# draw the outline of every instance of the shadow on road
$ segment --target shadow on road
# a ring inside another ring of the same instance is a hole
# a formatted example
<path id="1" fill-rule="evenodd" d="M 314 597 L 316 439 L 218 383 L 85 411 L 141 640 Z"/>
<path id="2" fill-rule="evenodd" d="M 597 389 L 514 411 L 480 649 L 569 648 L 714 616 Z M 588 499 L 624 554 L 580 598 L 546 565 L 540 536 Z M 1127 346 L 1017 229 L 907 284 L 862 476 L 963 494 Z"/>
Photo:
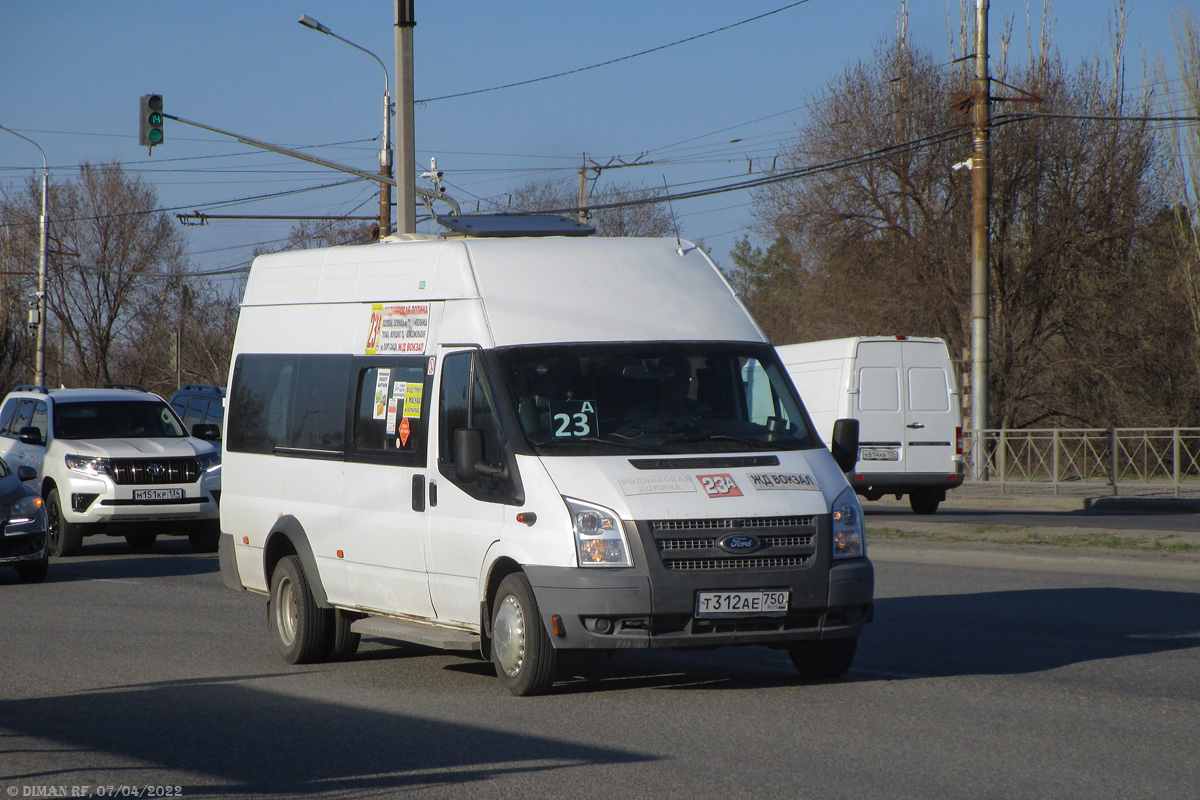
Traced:
<path id="1" fill-rule="evenodd" d="M 63 696 L 0 702 L 0 717 L 9 733 L 0 739 L 0 761 L 37 742 L 15 741 L 13 737 L 32 737 L 73 751 L 71 772 L 84 784 L 98 772 L 121 775 L 123 784 L 140 785 L 147 766 L 181 776 L 171 782 L 184 784 L 184 795 L 301 795 L 321 792 L 346 796 L 450 784 L 468 784 L 502 775 L 651 760 L 647 756 L 615 748 L 585 746 L 564 741 L 312 700 L 264 690 L 244 682 L 260 676 L 151 683 Z M 21 773 L 10 760 L 5 781 L 47 783 L 50 776 L 44 772 Z M 204 776 L 197 786 L 186 786 L 186 775 Z M 55 772 L 55 783 L 72 777 Z"/>
<path id="2" fill-rule="evenodd" d="M 1118 588 L 1071 588 L 922 596 L 877 599 L 874 621 L 869 625 L 859 648 L 859 662 L 865 653 L 871 661 L 896 671 L 920 676 L 1033 673 L 1079 663 L 1200 647 L 1200 594 Z"/>

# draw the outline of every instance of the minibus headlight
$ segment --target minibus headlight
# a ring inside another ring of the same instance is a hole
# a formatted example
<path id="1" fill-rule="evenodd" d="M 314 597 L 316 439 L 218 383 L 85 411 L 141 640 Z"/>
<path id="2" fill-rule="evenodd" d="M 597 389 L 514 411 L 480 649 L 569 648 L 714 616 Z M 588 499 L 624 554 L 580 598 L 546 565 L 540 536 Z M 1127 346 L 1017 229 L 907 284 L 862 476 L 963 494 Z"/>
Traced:
<path id="1" fill-rule="evenodd" d="M 37 518 L 43 507 L 43 499 L 39 496 L 28 496 L 20 499 L 10 507 L 8 523 L 16 525 L 30 522 Z"/>
<path id="2" fill-rule="evenodd" d="M 831 510 L 832 526 L 832 557 L 836 559 L 862 557 L 866 554 L 865 532 L 860 503 L 852 488 L 847 487 L 834 502 Z"/>
<path id="3" fill-rule="evenodd" d="M 615 513 L 608 509 L 564 497 L 571 518 L 580 567 L 631 567 L 628 547 L 625 539 L 623 526 Z"/>
<path id="4" fill-rule="evenodd" d="M 66 465 L 70 470 L 93 476 L 100 476 L 107 475 L 109 463 L 109 459 L 100 457 L 94 457 L 74 455 L 65 455 L 65 461 Z"/>

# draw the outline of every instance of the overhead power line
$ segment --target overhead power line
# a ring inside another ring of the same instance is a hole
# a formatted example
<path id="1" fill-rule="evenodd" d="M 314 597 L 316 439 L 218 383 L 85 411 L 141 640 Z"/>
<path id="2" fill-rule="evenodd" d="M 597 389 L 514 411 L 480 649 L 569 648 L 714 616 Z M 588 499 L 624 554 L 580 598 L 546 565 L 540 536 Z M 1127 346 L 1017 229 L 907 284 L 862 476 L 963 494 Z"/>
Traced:
<path id="1" fill-rule="evenodd" d="M 416 101 L 418 103 L 426 103 L 474 95 L 532 84 L 592 70 L 622 62 L 657 52 L 722 32 L 778 14 L 809 2 L 809 0 L 799 0 L 786 6 L 712 30 L 653 48 L 584 67 L 577 68 L 554 74 L 492 87 L 450 94 Z"/>

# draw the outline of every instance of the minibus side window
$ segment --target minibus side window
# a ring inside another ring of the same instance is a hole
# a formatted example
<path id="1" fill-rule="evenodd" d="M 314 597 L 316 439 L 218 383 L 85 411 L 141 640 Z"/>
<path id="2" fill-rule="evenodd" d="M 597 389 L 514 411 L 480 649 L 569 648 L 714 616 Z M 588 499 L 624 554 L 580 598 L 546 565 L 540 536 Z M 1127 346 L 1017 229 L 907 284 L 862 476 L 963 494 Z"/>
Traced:
<path id="1" fill-rule="evenodd" d="M 406 365 L 391 362 L 360 367 L 358 371 L 352 434 L 355 454 L 354 460 L 382 460 L 390 462 L 417 464 L 415 457 L 420 453 L 424 435 L 422 417 L 425 386 L 425 370 L 423 364 Z"/>

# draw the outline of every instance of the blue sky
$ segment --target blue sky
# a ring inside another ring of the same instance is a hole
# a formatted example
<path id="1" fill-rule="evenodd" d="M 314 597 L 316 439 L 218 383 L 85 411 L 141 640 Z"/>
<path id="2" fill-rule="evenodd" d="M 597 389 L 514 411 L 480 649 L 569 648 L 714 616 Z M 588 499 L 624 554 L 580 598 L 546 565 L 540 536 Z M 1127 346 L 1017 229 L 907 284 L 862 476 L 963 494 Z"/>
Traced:
<path id="1" fill-rule="evenodd" d="M 326 158 L 376 171 L 384 78 L 378 64 L 356 49 L 297 24 L 304 13 L 380 57 L 391 72 L 395 60 L 391 0 L 286 0 L 181 2 L 177 0 L 0 0 L 0 123 L 33 139 L 46 151 L 54 176 L 68 176 L 81 161 L 118 161 L 156 187 L 163 207 L 223 214 L 375 214 L 378 187 L 364 182 L 318 190 L 347 176 L 239 144 L 230 138 L 167 121 L 166 143 L 150 155 L 137 144 L 137 98 L 148 92 L 161 93 L 168 113 L 294 148 L 328 145 L 312 151 Z M 453 195 L 467 212 L 531 180 L 575 179 L 583 154 L 603 165 L 614 159 L 654 161 L 650 166 L 605 170 L 600 180 L 688 189 L 721 185 L 761 169 L 804 121 L 804 108 L 837 75 L 895 32 L 899 0 L 809 0 L 768 17 L 619 63 L 533 84 L 418 104 L 415 115 L 417 160 L 423 170 L 434 155 Z M 625 0 L 519 3 L 415 0 L 415 96 L 423 100 L 557 74 L 666 45 L 791 5 L 794 0 Z M 247 263 L 253 246 L 286 238 L 289 222 L 218 221 L 184 229 L 196 267 L 214 271 Z M 750 193 L 740 192 L 675 204 L 684 238 L 705 240 L 719 264 L 754 222 Z M 1125 0 L 1129 13 L 1127 87 L 1137 91 L 1146 82 L 1143 65 L 1161 58 L 1174 73 L 1173 16 L 1186 6 L 1176 0 Z M 1108 56 L 1114 0 L 1057 0 L 1052 7 L 1055 45 L 1069 61 Z M 961 0 L 912 0 L 908 37 L 937 56 L 950 57 L 951 20 L 957 20 Z M 7 189 L 40 172 L 41 157 L 30 144 L 0 130 L 0 187 Z M 990 0 L 991 49 L 995 60 L 1006 21 L 1012 19 L 1015 57 L 1025 54 L 1026 0 Z M 1035 31 L 1041 22 L 1041 0 L 1030 0 Z M 234 203 L 284 191 L 288 196 Z"/>

